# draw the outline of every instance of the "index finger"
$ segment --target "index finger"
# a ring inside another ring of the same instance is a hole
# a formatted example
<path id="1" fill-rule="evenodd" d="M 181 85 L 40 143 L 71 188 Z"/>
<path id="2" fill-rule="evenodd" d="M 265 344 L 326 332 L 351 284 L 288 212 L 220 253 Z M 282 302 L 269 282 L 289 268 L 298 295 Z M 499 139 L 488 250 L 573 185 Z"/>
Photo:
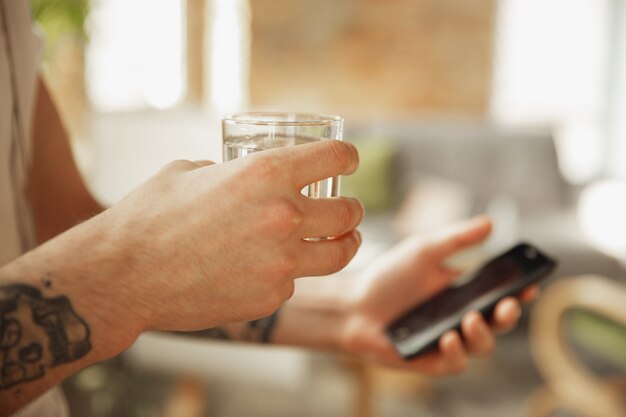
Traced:
<path id="1" fill-rule="evenodd" d="M 277 158 L 282 169 L 289 173 L 293 182 L 300 188 L 320 180 L 341 175 L 348 175 L 356 171 L 359 163 L 358 151 L 354 145 L 337 140 L 321 140 L 317 142 L 264 151 L 265 156 Z"/>
<path id="2" fill-rule="evenodd" d="M 480 216 L 445 229 L 443 232 L 436 234 L 428 244 L 426 250 L 430 256 L 442 260 L 462 250 L 480 243 L 487 238 L 491 231 L 492 225 L 490 218 L 487 216 Z"/>

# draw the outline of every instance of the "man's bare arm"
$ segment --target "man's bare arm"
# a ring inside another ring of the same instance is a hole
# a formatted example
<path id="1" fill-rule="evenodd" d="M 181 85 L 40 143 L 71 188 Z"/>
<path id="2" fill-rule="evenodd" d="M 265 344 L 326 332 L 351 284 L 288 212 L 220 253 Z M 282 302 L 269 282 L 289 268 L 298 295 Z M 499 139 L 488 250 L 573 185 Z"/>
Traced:
<path id="1" fill-rule="evenodd" d="M 3 382 L 0 388 L 0 416 L 10 414 L 79 369 L 123 351 L 144 330 L 194 331 L 239 321 L 254 320 L 271 314 L 292 294 L 295 277 L 331 274 L 346 265 L 360 245 L 359 234 L 354 229 L 362 217 L 361 205 L 353 199 L 339 197 L 330 201 L 307 201 L 300 193 L 302 186 L 327 177 L 352 173 L 359 163 L 355 147 L 335 140 L 268 151 L 221 165 L 198 164 L 190 161 L 173 161 L 114 206 L 76 226 L 70 227 L 100 209 L 85 188 L 73 161 L 65 133 L 45 88 L 41 90 L 37 109 L 34 160 L 30 189 L 40 240 L 47 242 L 0 268 L 0 364 Z M 339 237 L 331 241 L 309 242 L 302 238 L 329 234 Z M 261 219 L 242 228 L 241 218 Z M 245 179 L 256 178 L 256 186 L 252 190 Z M 308 170 L 294 169 L 306 163 Z"/>
<path id="2" fill-rule="evenodd" d="M 55 103 L 44 82 L 40 79 L 35 117 L 34 136 L 33 163 L 30 175 L 29 188 L 36 224 L 37 233 L 39 242 L 44 242 L 61 233 L 78 223 L 91 217 L 104 209 L 91 194 L 82 177 L 73 156 L 68 134 Z M 275 332 L 282 341 L 284 332 L 292 337 L 300 333 L 296 328 L 299 321 L 305 327 L 306 321 L 312 319 L 313 315 L 306 315 L 302 318 L 300 303 L 296 301 L 286 308 L 286 317 L 279 311 L 268 317 L 249 322 L 231 324 L 217 328 L 196 332 L 196 336 L 225 340 L 270 343 L 276 339 Z M 318 334 L 312 339 L 321 342 Z M 316 323 L 323 318 L 315 316 Z M 287 325 L 290 330 L 284 330 Z"/>
<path id="3" fill-rule="evenodd" d="M 29 175 L 29 194 L 34 215 L 38 241 L 44 242 L 82 221 L 87 219 L 98 213 L 103 209 L 90 193 L 83 180 L 74 159 L 69 140 L 69 136 L 51 96 L 44 82 L 40 79 L 36 104 L 33 131 L 33 155 L 31 169 Z"/>
<path id="4" fill-rule="evenodd" d="M 11 414 L 70 375 L 87 366 L 118 354 L 132 343 L 140 332 L 145 319 L 134 315 L 130 294 L 119 290 L 119 278 L 124 278 L 123 266 L 106 263 L 110 240 L 102 238 L 101 226 L 85 225 L 69 234 L 53 240 L 0 268 L 0 417 Z M 85 246 L 90 248 L 89 254 L 84 252 Z"/>

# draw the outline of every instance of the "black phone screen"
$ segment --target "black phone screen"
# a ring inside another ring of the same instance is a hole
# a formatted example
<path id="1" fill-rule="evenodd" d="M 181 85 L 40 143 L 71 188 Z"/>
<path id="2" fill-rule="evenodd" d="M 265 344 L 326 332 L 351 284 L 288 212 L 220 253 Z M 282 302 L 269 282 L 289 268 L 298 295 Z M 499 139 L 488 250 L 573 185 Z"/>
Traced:
<path id="1" fill-rule="evenodd" d="M 470 311 L 475 310 L 489 314 L 499 299 L 520 291 L 526 286 L 550 273 L 557 263 L 529 244 L 521 244 L 490 261 L 465 280 L 465 284 L 445 290 L 407 313 L 392 323 L 387 330 L 388 335 L 401 355 L 407 358 L 412 357 L 436 345 L 440 336 L 448 330 L 459 328 L 463 315 Z"/>

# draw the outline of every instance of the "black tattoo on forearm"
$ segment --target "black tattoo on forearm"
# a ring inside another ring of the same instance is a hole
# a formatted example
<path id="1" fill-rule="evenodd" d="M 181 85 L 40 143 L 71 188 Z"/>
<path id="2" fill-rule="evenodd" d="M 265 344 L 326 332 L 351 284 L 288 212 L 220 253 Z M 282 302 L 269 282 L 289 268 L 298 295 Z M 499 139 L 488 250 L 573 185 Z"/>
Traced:
<path id="1" fill-rule="evenodd" d="M 268 344 L 272 342 L 272 336 L 279 317 L 280 309 L 269 316 L 256 320 L 236 325 L 226 326 L 185 333 L 186 334 L 194 337 L 215 339 L 220 340 L 229 340 Z"/>
<path id="2" fill-rule="evenodd" d="M 19 383 L 31 381 L 42 377 L 45 373 L 45 369 L 74 361 L 86 355 L 91 350 L 90 337 L 90 329 L 86 322 L 75 313 L 68 298 L 63 296 L 45 299 L 37 288 L 25 285 L 0 286 L 0 389 L 7 389 Z"/>

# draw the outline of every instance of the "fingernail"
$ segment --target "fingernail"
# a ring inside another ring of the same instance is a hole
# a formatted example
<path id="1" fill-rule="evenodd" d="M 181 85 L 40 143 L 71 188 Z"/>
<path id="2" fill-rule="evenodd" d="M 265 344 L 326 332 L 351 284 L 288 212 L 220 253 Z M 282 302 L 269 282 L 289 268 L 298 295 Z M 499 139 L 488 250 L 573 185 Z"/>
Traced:
<path id="1" fill-rule="evenodd" d="M 501 316 L 505 316 L 504 317 L 500 317 L 501 319 L 505 319 L 507 315 L 511 313 L 512 312 L 507 312 L 507 310 L 513 310 L 515 314 L 515 318 L 518 319 L 521 315 L 522 312 L 520 307 L 517 306 L 517 301 L 513 300 L 515 299 L 506 300 L 507 305 L 506 303 L 501 314 Z"/>

